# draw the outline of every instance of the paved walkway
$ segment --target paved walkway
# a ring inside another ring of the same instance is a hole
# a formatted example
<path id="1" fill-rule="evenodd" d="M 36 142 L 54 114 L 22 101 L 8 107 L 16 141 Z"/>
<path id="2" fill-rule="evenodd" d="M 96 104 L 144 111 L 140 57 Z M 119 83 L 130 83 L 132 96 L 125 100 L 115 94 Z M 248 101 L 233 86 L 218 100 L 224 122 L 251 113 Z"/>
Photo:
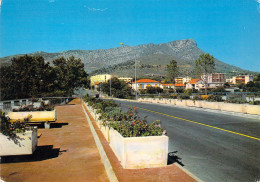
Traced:
<path id="1" fill-rule="evenodd" d="M 57 111 L 57 123 L 60 124 L 50 125 L 58 128 L 44 129 L 39 129 L 38 132 L 42 134 L 38 141 L 38 147 L 34 154 L 29 156 L 21 156 L 5 157 L 1 160 L 4 162 L 0 165 L 0 175 L 3 180 L 7 182 L 37 182 L 41 181 L 52 182 L 67 181 L 74 182 L 80 182 L 82 181 L 87 182 L 100 181 L 104 182 L 109 181 L 108 179 L 102 162 L 84 113 L 78 99 L 74 99 L 69 105 L 54 107 Z"/>
<path id="2" fill-rule="evenodd" d="M 20 156 L 4 157 L 0 166 L 0 175 L 3 180 L 9 182 L 31 182 L 40 181 L 53 182 L 75 181 L 79 182 L 83 181 L 90 182 L 109 181 L 106 174 L 105 170 L 88 124 L 81 105 L 78 99 L 74 99 L 69 105 L 54 107 L 57 111 L 58 119 L 56 124 L 51 125 L 52 129 L 39 129 L 38 132 L 42 134 L 38 141 L 38 146 L 33 155 L 25 156 Z M 193 182 L 195 180 L 176 165 L 172 164 L 165 167 L 147 169 L 131 170 L 122 168 L 119 162 L 109 146 L 109 144 L 105 139 L 88 112 L 88 114 L 104 148 L 116 175 L 120 182 L 149 182 Z"/>

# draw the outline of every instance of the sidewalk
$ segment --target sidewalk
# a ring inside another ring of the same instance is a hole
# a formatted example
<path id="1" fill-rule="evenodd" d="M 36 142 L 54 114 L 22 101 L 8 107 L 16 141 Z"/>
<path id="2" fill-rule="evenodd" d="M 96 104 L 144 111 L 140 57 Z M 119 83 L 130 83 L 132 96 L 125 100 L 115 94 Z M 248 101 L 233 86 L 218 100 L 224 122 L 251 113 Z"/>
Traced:
<path id="1" fill-rule="evenodd" d="M 68 105 L 54 107 L 57 111 L 57 123 L 50 126 L 55 128 L 48 129 L 39 129 L 38 132 L 42 134 L 38 141 L 38 146 L 33 155 L 25 156 L 27 155 L 20 156 L 4 157 L 0 166 L 0 175 L 2 179 L 7 182 L 33 182 L 37 181 L 56 182 L 62 181 L 63 182 L 69 181 L 70 182 L 87 182 L 100 181 L 104 182 L 109 181 L 98 151 L 82 108 L 78 99 L 75 99 Z"/>
<path id="2" fill-rule="evenodd" d="M 75 99 L 68 105 L 55 107 L 58 117 L 57 123 L 51 125 L 51 129 L 39 129 L 37 133 L 41 133 L 41 137 L 39 138 L 37 150 L 31 155 L 4 157 L 0 166 L 0 176 L 4 181 L 11 182 L 16 182 L 53 181 L 75 181 L 79 182 L 84 181 L 90 182 L 109 181 L 98 150 L 83 110 L 81 105 L 79 99 Z M 147 181 L 152 182 L 190 182 L 197 181 L 175 164 L 169 165 L 165 167 L 146 169 L 131 170 L 122 168 L 119 162 L 109 146 L 109 144 L 105 139 L 96 124 L 92 122 L 96 131 L 99 138 L 109 159 L 115 173 L 119 182 L 143 182 Z M 94 122 L 93 118 L 87 110 L 90 120 Z"/>

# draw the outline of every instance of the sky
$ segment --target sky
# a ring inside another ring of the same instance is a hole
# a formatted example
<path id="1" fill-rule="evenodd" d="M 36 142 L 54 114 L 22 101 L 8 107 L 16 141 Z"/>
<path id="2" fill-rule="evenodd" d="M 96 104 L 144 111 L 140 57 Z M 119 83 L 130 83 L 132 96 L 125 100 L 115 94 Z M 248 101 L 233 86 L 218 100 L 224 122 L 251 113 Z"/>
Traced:
<path id="1" fill-rule="evenodd" d="M 106 49 L 119 47 L 121 42 L 128 45 L 133 46 L 150 43 L 154 44 L 171 42 L 175 40 L 190 39 L 194 39 L 202 50 L 211 54 L 216 58 L 226 63 L 234 65 L 244 69 L 260 72 L 260 0 L 101 0 L 4 0 L 0 1 L 0 57 L 18 54 L 30 53 L 38 51 L 43 51 L 51 53 L 77 49 L 86 50 Z"/>

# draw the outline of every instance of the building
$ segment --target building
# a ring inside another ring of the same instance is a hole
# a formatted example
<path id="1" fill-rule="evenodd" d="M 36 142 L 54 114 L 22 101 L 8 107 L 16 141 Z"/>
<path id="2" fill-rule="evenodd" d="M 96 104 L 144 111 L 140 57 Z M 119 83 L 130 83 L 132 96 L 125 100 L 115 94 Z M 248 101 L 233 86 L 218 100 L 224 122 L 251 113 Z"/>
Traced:
<path id="1" fill-rule="evenodd" d="M 174 84 L 170 84 L 160 83 L 160 88 L 165 89 L 173 88 L 174 90 Z"/>
<path id="2" fill-rule="evenodd" d="M 226 82 L 230 84 L 233 84 L 233 79 L 231 78 L 226 78 Z"/>
<path id="3" fill-rule="evenodd" d="M 181 89 L 185 88 L 185 84 L 181 83 L 175 83 L 174 86 L 175 89 Z"/>
<path id="4" fill-rule="evenodd" d="M 184 84 L 188 83 L 191 79 L 191 77 L 179 77 L 175 78 L 175 83 L 178 84 Z"/>
<path id="5" fill-rule="evenodd" d="M 253 81 L 253 75 L 238 75 L 240 76 L 236 76 L 232 77 L 232 83 L 235 84 L 243 83 L 246 84 L 251 81 Z"/>
<path id="6" fill-rule="evenodd" d="M 136 87 L 135 87 L 137 83 L 137 87 L 138 91 L 140 89 L 146 89 L 148 87 L 159 87 L 159 81 L 157 81 L 149 79 L 139 79 L 141 80 L 137 80 L 135 85 L 135 82 L 132 82 L 132 89 L 134 89 L 135 91 Z"/>
<path id="7" fill-rule="evenodd" d="M 126 82 L 127 83 L 131 83 L 133 80 L 133 78 L 129 77 L 119 77 L 118 79 Z"/>
<path id="8" fill-rule="evenodd" d="M 210 73 L 212 74 L 204 75 L 202 76 L 203 80 L 202 78 L 203 82 L 205 80 L 207 82 L 208 86 L 207 88 L 215 88 L 221 86 L 223 86 L 226 81 L 226 75 L 223 73 Z"/>
<path id="9" fill-rule="evenodd" d="M 186 89 L 195 89 L 195 87 L 196 83 L 201 79 L 193 79 L 189 81 L 186 85 Z"/>
<path id="10" fill-rule="evenodd" d="M 102 75 L 98 75 L 92 76 L 90 77 L 91 85 L 92 86 L 97 84 L 95 83 L 101 83 L 106 82 L 113 77 L 112 75 L 108 74 L 100 74 Z"/>

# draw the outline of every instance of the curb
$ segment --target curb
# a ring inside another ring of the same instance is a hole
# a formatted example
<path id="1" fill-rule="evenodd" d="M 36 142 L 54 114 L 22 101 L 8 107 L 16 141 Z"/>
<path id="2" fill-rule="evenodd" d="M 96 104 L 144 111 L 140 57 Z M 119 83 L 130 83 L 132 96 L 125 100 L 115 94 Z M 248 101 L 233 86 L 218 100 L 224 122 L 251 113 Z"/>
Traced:
<path id="1" fill-rule="evenodd" d="M 85 105 L 85 103 L 84 101 L 82 105 L 81 105 L 85 114 L 89 125 L 93 136 L 98 149 L 101 157 L 101 159 L 104 164 L 105 169 L 108 177 L 111 182 L 118 182 L 118 181 L 117 177 L 109 160 L 102 145 L 100 140 L 96 132 L 84 107 L 83 104 Z"/>

